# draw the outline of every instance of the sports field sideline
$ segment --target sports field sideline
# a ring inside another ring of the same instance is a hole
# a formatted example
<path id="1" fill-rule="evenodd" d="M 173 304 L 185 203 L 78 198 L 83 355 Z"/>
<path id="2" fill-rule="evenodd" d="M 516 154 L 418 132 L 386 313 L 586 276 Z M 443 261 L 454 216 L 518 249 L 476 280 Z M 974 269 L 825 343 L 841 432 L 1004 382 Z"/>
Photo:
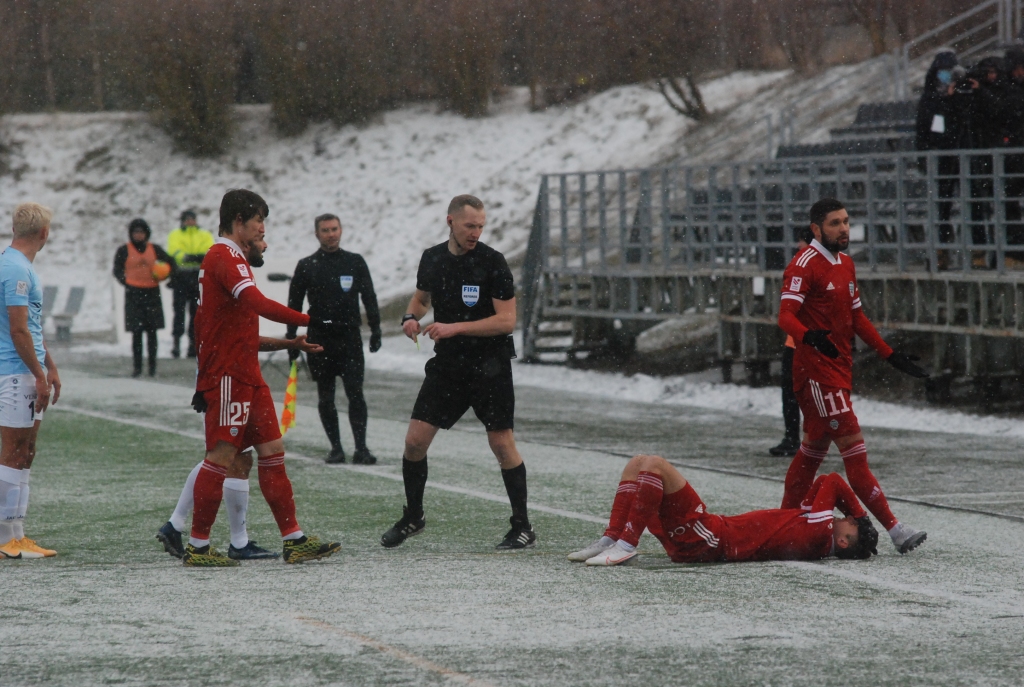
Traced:
<path id="1" fill-rule="evenodd" d="M 681 565 L 670 563 L 654 539 L 644 537 L 638 562 L 621 568 L 589 569 L 565 561 L 565 554 L 599 535 L 631 439 L 639 452 L 657 448 L 681 463 L 725 466 L 750 476 L 690 468 L 683 471 L 715 512 L 729 513 L 778 505 L 782 485 L 756 476 L 785 470 L 748 457 L 754 441 L 775 439 L 777 422 L 712 411 L 674 407 L 670 436 L 648 434 L 642 407 L 589 401 L 581 396 L 541 390 L 520 393 L 519 443 L 530 472 L 530 502 L 539 542 L 531 551 L 498 554 L 493 547 L 507 529 L 507 500 L 481 430 L 472 418 L 440 436 L 431 452 L 431 482 L 427 492 L 427 531 L 392 551 L 376 543 L 403 504 L 398 461 L 415 378 L 369 372 L 370 445 L 383 463 L 378 467 L 326 466 L 320 460 L 327 446 L 312 406 L 299 405 L 299 425 L 286 437 L 300 520 L 306 530 L 342 540 L 343 552 L 328 561 L 294 567 L 268 561 L 226 570 L 188 570 L 164 553 L 152 536 L 169 515 L 185 475 L 202 454 L 200 419 L 189 409 L 187 384 L 135 381 L 64 369 L 65 396 L 42 425 L 40 455 L 33 469 L 31 535 L 61 552 L 55 560 L 0 563 L 6 602 L 0 684 L 565 684 L 740 685 L 753 684 L 1020 684 L 1024 679 L 1024 523 L 985 515 L 895 502 L 900 517 L 930 532 L 926 546 L 902 558 L 884 541 L 878 557 L 866 562 Z M 879 431 L 871 431 L 883 484 L 894 483 L 893 494 L 909 496 L 912 479 L 891 465 L 898 445 L 943 445 L 919 464 L 927 491 L 998 493 L 1019 500 L 1000 468 L 1021 454 L 1019 442 L 988 442 L 984 470 L 967 469 L 979 439 Z M 277 548 L 277 530 L 253 478 L 249 523 L 252 538 Z M 226 525 L 219 519 L 213 543 L 226 544 Z"/>

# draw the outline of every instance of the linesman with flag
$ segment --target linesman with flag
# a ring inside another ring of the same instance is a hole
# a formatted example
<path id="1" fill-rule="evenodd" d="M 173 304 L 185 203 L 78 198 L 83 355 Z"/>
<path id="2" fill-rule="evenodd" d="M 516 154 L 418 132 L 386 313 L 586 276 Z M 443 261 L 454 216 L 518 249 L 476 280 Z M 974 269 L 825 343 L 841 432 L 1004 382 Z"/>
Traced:
<path id="1" fill-rule="evenodd" d="M 315 253 L 299 261 L 290 285 L 288 306 L 302 312 L 304 300 L 308 298 L 310 316 L 323 324 L 309 327 L 309 340 L 322 346 L 323 352 L 308 355 L 309 368 L 318 388 L 318 409 L 321 421 L 331 445 L 326 463 L 344 463 L 346 459 L 341 442 L 338 414 L 335 402 L 337 376 L 341 378 L 348 401 L 349 420 L 355 441 L 354 464 L 376 464 L 376 459 L 366 446 L 366 435 L 368 411 L 363 393 L 364 363 L 359 302 L 361 298 L 370 332 L 370 353 L 376 352 L 381 346 L 380 314 L 370 272 L 361 255 L 340 249 L 342 226 L 338 217 L 332 214 L 322 214 L 314 220 L 314 233 L 321 247 Z M 290 339 L 295 337 L 298 328 L 289 325 L 286 336 Z M 294 360 L 299 351 L 292 351 L 289 356 Z"/>

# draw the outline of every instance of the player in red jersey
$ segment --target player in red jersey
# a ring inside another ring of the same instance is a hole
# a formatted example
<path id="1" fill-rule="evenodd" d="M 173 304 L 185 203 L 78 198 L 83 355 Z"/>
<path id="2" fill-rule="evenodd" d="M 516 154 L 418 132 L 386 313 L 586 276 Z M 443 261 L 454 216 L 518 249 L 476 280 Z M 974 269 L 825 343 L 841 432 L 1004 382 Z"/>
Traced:
<path id="1" fill-rule="evenodd" d="M 891 512 L 886 498 L 868 465 L 863 435 L 852 407 L 852 342 L 855 334 L 900 371 L 920 379 L 929 375 L 914 363 L 918 358 L 892 349 L 881 337 L 863 311 L 853 260 L 842 252 L 849 246 L 849 216 L 842 203 L 834 199 L 822 199 L 810 208 L 810 221 L 815 240 L 795 256 L 785 271 L 778 324 L 796 343 L 793 366 L 793 385 L 804 419 L 803 441 L 787 472 L 782 508 L 794 508 L 807 492 L 831 444 L 835 443 L 843 459 L 848 480 L 854 491 L 885 528 L 900 553 L 907 553 L 921 544 L 927 535 L 899 522 Z"/>
<path id="2" fill-rule="evenodd" d="M 293 563 L 328 556 L 341 548 L 339 543 L 326 543 L 304 534 L 297 522 L 292 487 L 285 470 L 283 442 L 271 394 L 262 377 L 258 359 L 258 351 L 298 347 L 316 349 L 299 336 L 292 340 L 260 338 L 259 317 L 296 326 L 308 326 L 310 318 L 264 297 L 255 285 L 247 254 L 264 236 L 264 221 L 270 211 L 262 197 L 248 190 L 233 190 L 224 195 L 220 209 L 220 238 L 203 259 L 199 275 L 200 297 L 195 321 L 198 350 L 198 371 L 194 407 L 205 412 L 206 457 L 193 485 L 194 507 L 191 535 L 182 560 L 188 566 L 235 566 L 238 562 L 213 550 L 209 544 L 210 532 L 223 496 L 224 481 L 229 468 L 236 470 L 240 450 L 253 445 L 258 457 L 258 477 L 262 492 L 269 505 L 284 539 L 284 562 Z"/>
<path id="3" fill-rule="evenodd" d="M 876 552 L 878 534 L 850 487 L 835 473 L 818 477 L 796 508 L 755 511 L 733 516 L 724 516 L 708 513 L 705 504 L 681 474 L 664 457 L 640 455 L 633 458 L 624 469 L 614 501 L 608 526 L 601 538 L 588 547 L 569 555 L 570 560 L 600 566 L 619 565 L 637 556 L 636 547 L 644 530 L 648 529 L 659 539 L 672 561 L 684 563 L 738 561 L 792 560 L 815 560 L 831 556 L 865 559 Z M 848 517 L 841 519 L 834 518 L 833 508 L 837 508 Z"/>

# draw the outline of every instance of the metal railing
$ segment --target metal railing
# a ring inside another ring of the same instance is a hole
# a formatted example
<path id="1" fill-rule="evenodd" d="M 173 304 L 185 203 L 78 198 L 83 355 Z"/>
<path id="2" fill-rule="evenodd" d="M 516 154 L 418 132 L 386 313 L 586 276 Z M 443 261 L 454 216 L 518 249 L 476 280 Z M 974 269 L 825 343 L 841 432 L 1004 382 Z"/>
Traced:
<path id="1" fill-rule="evenodd" d="M 767 271 L 782 270 L 796 249 L 797 230 L 807 225 L 809 206 L 820 197 L 835 197 L 844 202 L 851 216 L 851 254 L 862 269 L 877 271 L 980 271 L 1001 274 L 1024 267 L 1024 149 L 938 151 L 862 156 L 795 158 L 729 164 L 550 175 L 543 176 L 527 263 L 529 271 L 556 268 L 562 271 L 640 270 L 673 273 L 704 269 Z"/>

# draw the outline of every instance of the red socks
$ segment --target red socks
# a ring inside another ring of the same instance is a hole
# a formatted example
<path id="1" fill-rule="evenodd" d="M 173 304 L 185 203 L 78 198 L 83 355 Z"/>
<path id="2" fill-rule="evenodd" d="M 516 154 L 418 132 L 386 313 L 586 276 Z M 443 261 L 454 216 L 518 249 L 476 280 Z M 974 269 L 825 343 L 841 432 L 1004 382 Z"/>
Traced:
<path id="1" fill-rule="evenodd" d="M 637 489 L 637 481 L 623 480 L 619 485 L 614 499 L 609 523 L 604 535 L 613 539 L 619 539 L 630 512 Z"/>
<path id="2" fill-rule="evenodd" d="M 845 467 L 847 478 L 851 486 L 858 497 L 887 531 L 899 522 L 891 512 L 887 500 L 882 491 L 879 484 L 868 466 L 866 446 L 862 441 L 841 452 Z"/>
<path id="3" fill-rule="evenodd" d="M 284 462 L 284 453 L 258 458 L 258 477 L 260 488 L 275 518 L 282 536 L 286 537 L 300 530 L 297 522 L 292 487 L 286 472 Z"/>
<path id="4" fill-rule="evenodd" d="M 211 530 L 217 514 L 223 495 L 223 485 L 226 474 L 226 469 L 205 459 L 195 481 L 193 490 L 194 506 L 191 539 L 208 542 Z"/>
<path id="5" fill-rule="evenodd" d="M 658 513 L 663 497 L 663 481 L 660 475 L 651 472 L 641 471 L 636 480 L 637 490 L 626 523 L 621 532 L 620 540 L 635 547 L 652 517 Z"/>
<path id="6" fill-rule="evenodd" d="M 785 480 L 784 496 L 780 508 L 785 509 L 793 509 L 798 508 L 812 486 L 819 467 L 827 454 L 828 449 L 822 450 L 811 448 L 806 444 L 802 443 L 789 468 Z"/>

